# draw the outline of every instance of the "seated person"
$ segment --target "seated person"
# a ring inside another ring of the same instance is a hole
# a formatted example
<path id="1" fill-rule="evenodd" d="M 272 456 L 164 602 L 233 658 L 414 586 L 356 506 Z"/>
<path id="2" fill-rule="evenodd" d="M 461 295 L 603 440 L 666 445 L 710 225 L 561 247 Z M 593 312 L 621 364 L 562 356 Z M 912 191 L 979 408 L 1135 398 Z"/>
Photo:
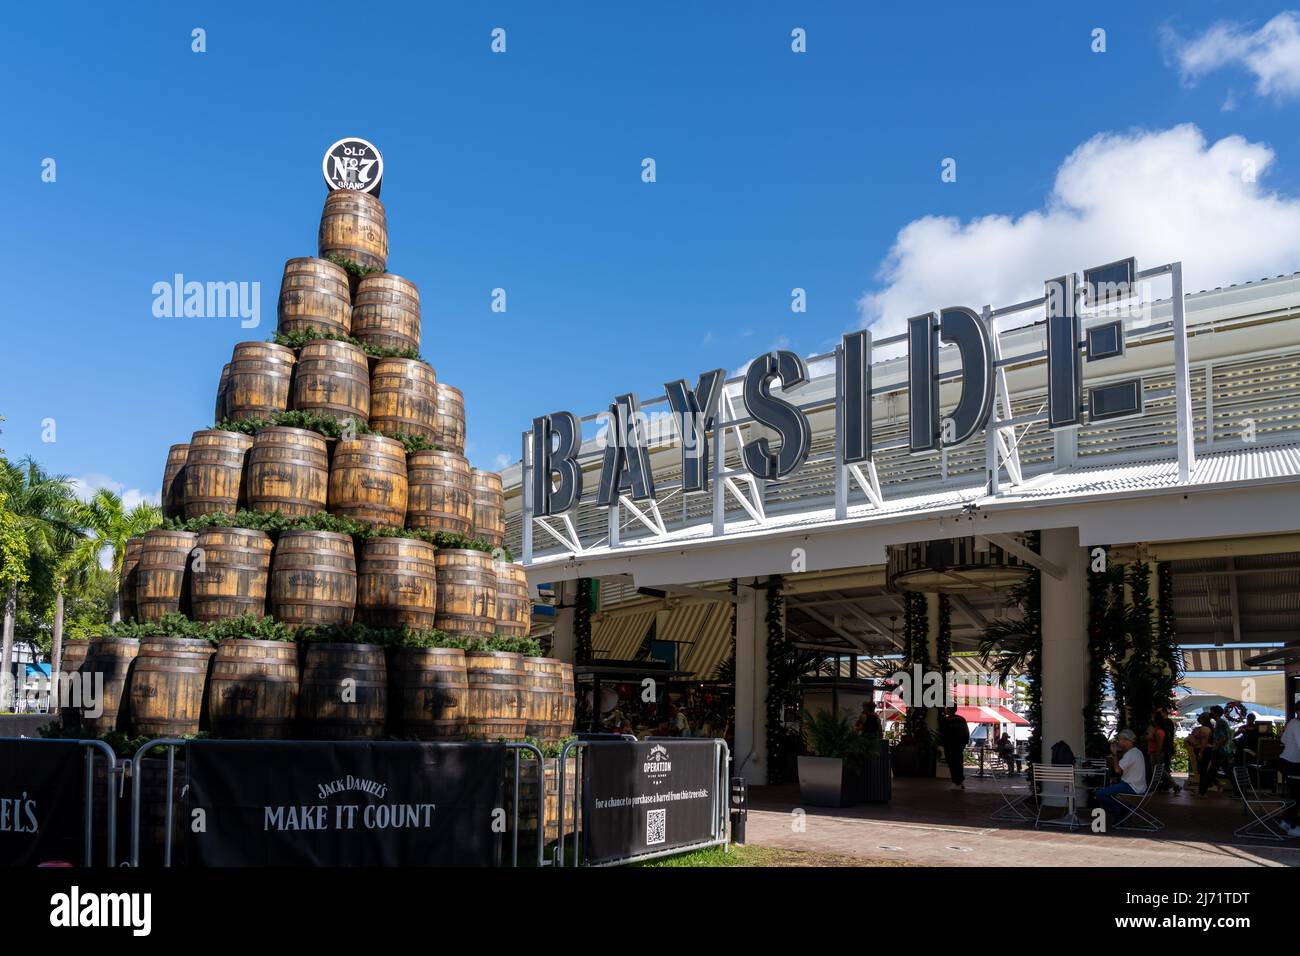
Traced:
<path id="1" fill-rule="evenodd" d="M 1106 810 L 1108 825 L 1113 826 L 1122 822 L 1132 812 L 1114 798 L 1116 794 L 1137 794 L 1146 791 L 1146 769 L 1142 753 L 1136 748 L 1137 738 L 1132 730 L 1124 729 L 1117 736 L 1115 743 L 1116 772 L 1120 781 L 1095 791 L 1100 805 Z"/>
<path id="2" fill-rule="evenodd" d="M 1008 733 L 1003 732 L 997 742 L 997 753 L 1007 767 L 1008 773 L 1021 773 L 1020 758 Z"/>

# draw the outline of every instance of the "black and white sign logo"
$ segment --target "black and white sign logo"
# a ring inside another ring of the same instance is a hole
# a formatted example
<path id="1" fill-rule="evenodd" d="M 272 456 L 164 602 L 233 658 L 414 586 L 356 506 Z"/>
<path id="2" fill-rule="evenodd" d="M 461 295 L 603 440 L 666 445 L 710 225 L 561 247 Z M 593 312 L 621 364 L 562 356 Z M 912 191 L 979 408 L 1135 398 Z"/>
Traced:
<path id="1" fill-rule="evenodd" d="M 322 168 L 325 181 L 330 190 L 354 190 L 379 195 L 383 169 L 382 156 L 374 145 L 363 139 L 349 136 L 334 143 L 325 154 Z"/>
<path id="2" fill-rule="evenodd" d="M 667 749 L 658 743 L 651 748 L 642 768 L 643 773 L 653 781 L 657 782 L 663 779 L 671 772 L 672 766 Z"/>

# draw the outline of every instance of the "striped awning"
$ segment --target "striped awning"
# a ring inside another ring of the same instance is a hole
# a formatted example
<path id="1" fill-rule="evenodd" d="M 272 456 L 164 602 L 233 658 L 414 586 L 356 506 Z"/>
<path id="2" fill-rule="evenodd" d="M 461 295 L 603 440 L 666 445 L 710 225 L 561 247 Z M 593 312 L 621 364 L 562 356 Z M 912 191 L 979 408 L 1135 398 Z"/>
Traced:
<path id="1" fill-rule="evenodd" d="M 664 640 L 680 642 L 678 668 L 690 672 L 698 680 L 711 679 L 717 667 L 729 657 L 731 652 L 731 620 L 732 604 L 724 601 L 710 601 L 676 607 L 668 616 L 666 624 L 657 636 Z"/>
<path id="2" fill-rule="evenodd" d="M 654 608 L 615 614 L 606 613 L 592 623 L 592 647 L 595 659 L 633 660 L 651 626 L 655 615 Z"/>
<path id="3" fill-rule="evenodd" d="M 1008 708 L 1001 706 L 958 706 L 957 711 L 959 716 L 969 723 L 994 725 L 1009 724 L 1016 726 L 1026 726 L 1029 722 Z M 883 706 L 882 721 L 898 721 L 904 718 L 908 709 L 899 696 L 892 693 L 885 693 L 883 697 Z"/>
<path id="4" fill-rule="evenodd" d="M 1212 648 L 1182 648 L 1184 664 L 1183 671 L 1188 673 L 1224 671 L 1243 671 L 1256 670 L 1244 663 L 1248 659 L 1266 654 L 1275 648 L 1271 646 L 1251 645 L 1226 645 Z M 1281 669 L 1282 664 L 1271 664 L 1272 669 Z M 1270 664 L 1266 664 L 1257 669 L 1264 670 L 1270 669 Z"/>

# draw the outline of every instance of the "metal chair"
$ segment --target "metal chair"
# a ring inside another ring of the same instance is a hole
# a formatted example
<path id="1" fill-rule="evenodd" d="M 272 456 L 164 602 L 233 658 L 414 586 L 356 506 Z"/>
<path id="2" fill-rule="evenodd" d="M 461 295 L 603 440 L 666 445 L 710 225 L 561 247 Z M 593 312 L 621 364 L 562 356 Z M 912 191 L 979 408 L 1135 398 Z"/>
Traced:
<path id="1" fill-rule="evenodd" d="M 1007 786 L 999 779 L 998 788 L 1003 805 L 990 814 L 990 819 L 1017 822 L 1027 822 L 1034 819 L 1034 814 L 1029 812 L 1029 804 L 1034 798 L 1032 788 L 1027 786 Z M 1001 779 L 1009 780 L 1009 776 Z"/>
<path id="2" fill-rule="evenodd" d="M 1165 772 L 1165 764 L 1155 764 L 1146 788 L 1142 793 L 1125 794 L 1121 793 L 1113 795 L 1113 799 L 1129 810 L 1128 814 L 1114 826 L 1114 829 L 1138 830 L 1154 832 L 1164 828 L 1165 824 L 1143 809 L 1148 799 L 1161 785 Z"/>
<path id="3" fill-rule="evenodd" d="M 1060 821 L 1068 819 L 1070 830 L 1078 826 L 1076 814 L 1076 799 L 1077 789 L 1075 775 L 1075 768 L 1071 765 L 1031 764 L 1032 781 L 1031 790 L 1036 806 L 1035 829 L 1043 822 L 1042 812 L 1045 805 L 1060 806 L 1059 800 L 1064 800 L 1068 813 Z M 1042 788 L 1046 784 L 1052 785 L 1052 793 L 1044 793 Z M 1061 825 L 1059 821 L 1050 819 L 1046 821 L 1053 825 Z M 1047 803 L 1048 798 L 1053 802 Z"/>
<path id="4" fill-rule="evenodd" d="M 1258 839 L 1281 841 L 1289 838 L 1286 833 L 1277 829 L 1278 818 L 1295 805 L 1295 801 L 1282 799 L 1265 800 L 1260 797 L 1251 780 L 1249 770 L 1244 767 L 1234 767 L 1233 776 L 1247 813 L 1252 817 L 1251 821 L 1234 831 L 1234 836 Z"/>

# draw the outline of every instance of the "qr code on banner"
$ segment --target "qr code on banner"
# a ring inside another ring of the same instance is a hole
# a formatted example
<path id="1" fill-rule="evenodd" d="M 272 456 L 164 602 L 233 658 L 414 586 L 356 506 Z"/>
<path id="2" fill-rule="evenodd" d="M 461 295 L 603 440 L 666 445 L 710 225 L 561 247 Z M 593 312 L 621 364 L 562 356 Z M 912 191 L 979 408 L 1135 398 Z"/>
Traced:
<path id="1" fill-rule="evenodd" d="M 652 845 L 666 842 L 666 808 L 647 811 L 646 845 Z"/>

